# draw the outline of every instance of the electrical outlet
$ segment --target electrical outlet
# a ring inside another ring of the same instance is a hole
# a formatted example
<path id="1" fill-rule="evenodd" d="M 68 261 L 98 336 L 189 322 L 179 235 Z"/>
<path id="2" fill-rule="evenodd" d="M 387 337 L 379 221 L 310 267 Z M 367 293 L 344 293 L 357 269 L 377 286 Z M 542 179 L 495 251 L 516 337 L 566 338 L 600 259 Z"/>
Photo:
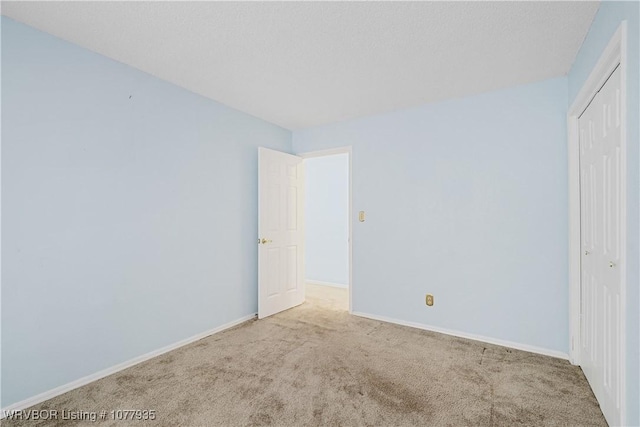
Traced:
<path id="1" fill-rule="evenodd" d="M 429 294 L 427 294 L 426 297 L 426 305 L 429 306 L 433 306 L 434 304 L 434 299 L 433 295 Z"/>

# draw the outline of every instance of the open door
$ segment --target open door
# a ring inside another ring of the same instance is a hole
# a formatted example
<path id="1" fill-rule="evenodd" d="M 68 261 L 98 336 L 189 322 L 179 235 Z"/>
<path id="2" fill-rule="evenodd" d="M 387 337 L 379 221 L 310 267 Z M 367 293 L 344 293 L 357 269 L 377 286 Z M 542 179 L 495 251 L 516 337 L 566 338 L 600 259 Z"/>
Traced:
<path id="1" fill-rule="evenodd" d="M 302 158 L 293 155 L 259 147 L 259 193 L 258 210 L 259 214 L 258 299 L 258 317 L 263 318 L 303 303 L 305 298 L 304 275 L 304 171 Z"/>

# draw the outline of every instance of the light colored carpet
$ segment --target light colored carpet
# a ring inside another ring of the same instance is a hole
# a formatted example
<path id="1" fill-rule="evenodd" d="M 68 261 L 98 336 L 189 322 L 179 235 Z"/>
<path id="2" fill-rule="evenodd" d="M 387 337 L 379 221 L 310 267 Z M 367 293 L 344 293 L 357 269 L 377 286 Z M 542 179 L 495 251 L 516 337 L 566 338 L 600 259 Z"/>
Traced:
<path id="1" fill-rule="evenodd" d="M 607 426 L 598 405 L 580 369 L 563 360 L 352 316 L 346 312 L 346 290 L 309 285 L 307 303 L 264 320 L 248 322 L 47 401 L 34 408 L 41 409 L 96 411 L 122 409 L 154 409 L 158 420 L 146 424 L 156 426 L 316 426 Z M 137 423 L 108 421 L 76 424 L 124 426 Z M 2 426 L 51 425 L 46 423 L 4 421 Z M 60 425 L 77 425 L 68 421 Z"/>

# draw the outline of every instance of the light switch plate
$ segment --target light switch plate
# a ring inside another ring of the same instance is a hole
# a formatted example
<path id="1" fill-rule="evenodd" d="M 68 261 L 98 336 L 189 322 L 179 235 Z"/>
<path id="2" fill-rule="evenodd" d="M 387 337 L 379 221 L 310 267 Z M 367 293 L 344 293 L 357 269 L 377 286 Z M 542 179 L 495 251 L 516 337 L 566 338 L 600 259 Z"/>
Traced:
<path id="1" fill-rule="evenodd" d="M 426 297 L 426 305 L 429 306 L 433 306 L 434 304 L 434 299 L 433 295 L 429 294 L 427 294 Z"/>

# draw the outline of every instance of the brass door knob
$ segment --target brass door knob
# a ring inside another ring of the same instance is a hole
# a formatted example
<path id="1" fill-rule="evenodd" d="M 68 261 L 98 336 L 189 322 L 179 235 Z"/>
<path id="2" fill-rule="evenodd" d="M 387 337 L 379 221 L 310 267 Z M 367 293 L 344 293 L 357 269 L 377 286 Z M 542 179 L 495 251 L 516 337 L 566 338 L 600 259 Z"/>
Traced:
<path id="1" fill-rule="evenodd" d="M 273 240 L 268 240 L 264 238 L 261 241 L 262 244 L 271 243 L 272 241 Z"/>

